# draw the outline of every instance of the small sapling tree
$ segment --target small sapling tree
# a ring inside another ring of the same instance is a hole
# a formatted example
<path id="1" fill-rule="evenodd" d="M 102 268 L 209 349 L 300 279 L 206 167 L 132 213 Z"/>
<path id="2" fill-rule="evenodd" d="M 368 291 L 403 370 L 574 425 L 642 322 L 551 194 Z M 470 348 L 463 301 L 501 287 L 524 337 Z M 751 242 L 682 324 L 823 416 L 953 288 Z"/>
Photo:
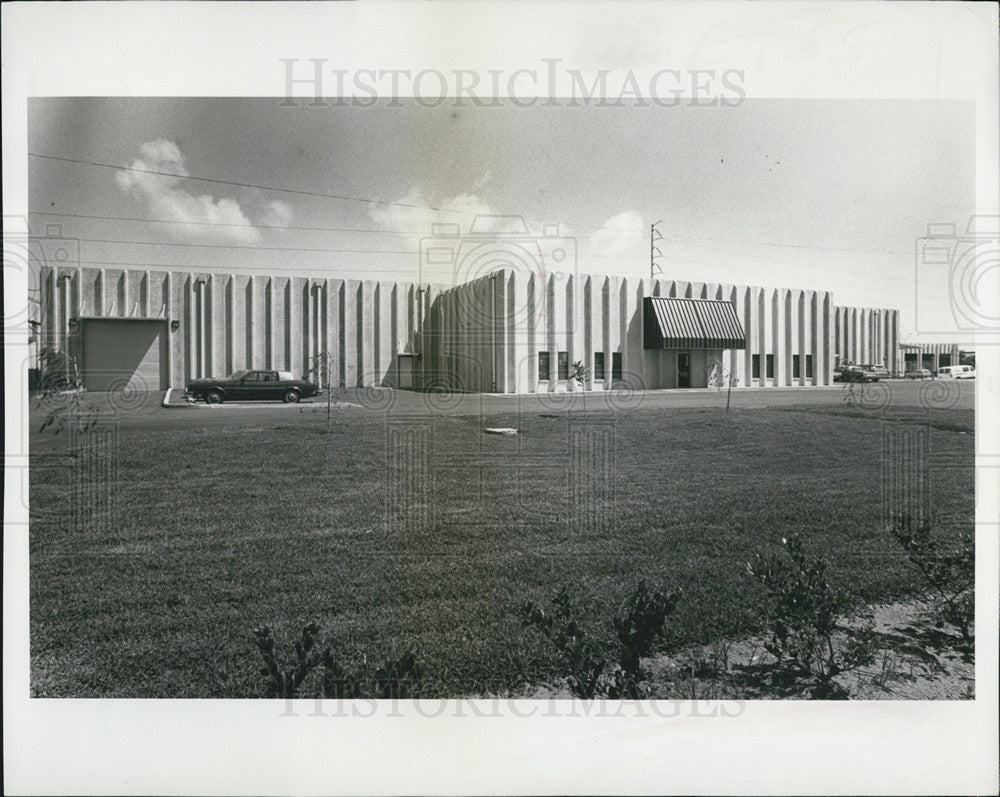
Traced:
<path id="1" fill-rule="evenodd" d="M 38 354 L 41 365 L 37 408 L 48 407 L 49 411 L 40 427 L 39 433 L 51 427 L 54 434 L 58 434 L 72 425 L 81 433 L 98 423 L 97 410 L 83 398 L 82 384 L 79 375 L 76 359 L 64 352 L 53 348 L 45 348 Z"/>
<path id="2" fill-rule="evenodd" d="M 316 379 L 318 388 L 326 390 L 326 430 L 329 434 L 332 430 L 332 355 L 328 352 L 321 352 L 311 357 L 311 364 L 310 373 L 314 374 Z"/>
<path id="3" fill-rule="evenodd" d="M 738 377 L 726 371 L 721 360 L 716 359 L 709 365 L 707 382 L 709 387 L 714 389 L 720 392 L 726 390 L 726 410 L 728 415 L 730 408 L 732 387 L 738 385 Z"/>
<path id="4" fill-rule="evenodd" d="M 579 360 L 572 363 L 571 377 L 577 384 L 582 392 L 583 408 L 585 413 L 586 407 L 586 383 L 590 373 L 590 368 Z"/>

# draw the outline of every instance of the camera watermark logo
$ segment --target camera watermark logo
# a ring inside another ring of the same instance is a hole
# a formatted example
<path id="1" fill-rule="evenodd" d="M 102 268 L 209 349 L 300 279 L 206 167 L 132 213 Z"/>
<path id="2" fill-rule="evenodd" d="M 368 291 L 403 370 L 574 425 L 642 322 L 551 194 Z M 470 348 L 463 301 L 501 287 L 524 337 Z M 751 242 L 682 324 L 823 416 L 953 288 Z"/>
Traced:
<path id="1" fill-rule="evenodd" d="M 543 225 L 540 234 L 533 234 L 522 216 L 476 215 L 467 233 L 463 234 L 458 223 L 437 223 L 432 225 L 431 235 L 420 239 L 418 282 L 437 282 L 446 279 L 453 287 L 460 287 L 497 273 L 508 271 L 528 277 L 536 276 L 543 281 L 551 273 L 578 276 L 577 242 L 575 238 L 560 234 L 558 225 Z M 533 312 L 538 322 L 544 315 L 544 302 L 529 302 L 526 296 L 520 299 L 501 291 L 496 296 L 486 296 L 472 285 L 457 296 L 460 323 L 466 326 L 477 326 L 494 323 L 499 316 L 510 322 L 525 324 Z"/>
<path id="2" fill-rule="evenodd" d="M 4 215 L 3 220 L 3 268 L 5 285 L 14 289 L 23 278 L 27 285 L 27 295 L 25 303 L 14 305 L 13 311 L 5 313 L 4 330 L 6 337 L 15 332 L 26 332 L 40 321 L 40 301 L 45 287 L 41 282 L 43 268 L 59 270 L 76 269 L 80 264 L 80 244 L 78 239 L 63 237 L 61 224 L 45 225 L 45 235 L 32 235 L 25 216 Z M 53 290 L 69 290 L 61 281 Z M 72 275 L 63 271 L 64 281 Z"/>
<path id="3" fill-rule="evenodd" d="M 929 224 L 926 237 L 918 239 L 916 246 L 916 331 L 921 334 L 953 334 L 961 332 L 995 336 L 1000 334 L 1000 216 L 972 216 L 963 232 L 959 232 L 957 225 L 950 223 Z"/>

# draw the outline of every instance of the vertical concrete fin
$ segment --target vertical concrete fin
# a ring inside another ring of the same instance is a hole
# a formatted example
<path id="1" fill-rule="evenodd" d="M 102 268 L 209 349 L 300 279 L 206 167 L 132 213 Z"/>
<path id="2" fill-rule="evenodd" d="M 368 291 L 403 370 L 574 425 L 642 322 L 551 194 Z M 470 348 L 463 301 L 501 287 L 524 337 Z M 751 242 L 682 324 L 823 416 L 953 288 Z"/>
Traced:
<path id="1" fill-rule="evenodd" d="M 226 337 L 225 344 L 225 362 L 226 374 L 232 373 L 235 369 L 236 357 L 236 336 L 235 299 L 236 275 L 229 275 L 226 285 L 225 298 Z"/>

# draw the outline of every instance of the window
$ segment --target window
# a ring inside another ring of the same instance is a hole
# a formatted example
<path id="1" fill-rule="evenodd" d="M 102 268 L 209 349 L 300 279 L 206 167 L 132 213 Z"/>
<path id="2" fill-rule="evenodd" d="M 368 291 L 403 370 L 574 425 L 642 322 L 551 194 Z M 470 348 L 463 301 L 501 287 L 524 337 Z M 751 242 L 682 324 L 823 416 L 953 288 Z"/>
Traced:
<path id="1" fill-rule="evenodd" d="M 621 352 L 612 352 L 612 380 L 621 380 L 623 371 L 622 364 L 622 356 Z"/>
<path id="2" fill-rule="evenodd" d="M 569 380 L 569 367 L 568 352 L 558 352 L 557 369 L 558 367 L 558 379 L 563 380 Z"/>
<path id="3" fill-rule="evenodd" d="M 760 379 L 760 355 L 755 353 L 752 357 L 752 378 L 756 379 Z"/>
<path id="4" fill-rule="evenodd" d="M 550 353 L 546 351 L 538 353 L 538 381 L 548 381 L 550 378 Z"/>
<path id="5" fill-rule="evenodd" d="M 594 371 L 593 375 L 595 380 L 605 380 L 605 357 L 604 352 L 595 352 L 594 357 Z"/>
<path id="6" fill-rule="evenodd" d="M 766 354 L 766 378 L 774 378 L 774 354 Z"/>
<path id="7" fill-rule="evenodd" d="M 807 354 L 805 357 L 805 374 L 806 378 L 813 378 L 814 375 L 813 370 L 813 355 Z"/>
<path id="8" fill-rule="evenodd" d="M 801 373 L 800 366 L 800 355 L 796 354 L 793 357 L 793 375 L 792 373 L 793 378 L 799 378 Z"/>

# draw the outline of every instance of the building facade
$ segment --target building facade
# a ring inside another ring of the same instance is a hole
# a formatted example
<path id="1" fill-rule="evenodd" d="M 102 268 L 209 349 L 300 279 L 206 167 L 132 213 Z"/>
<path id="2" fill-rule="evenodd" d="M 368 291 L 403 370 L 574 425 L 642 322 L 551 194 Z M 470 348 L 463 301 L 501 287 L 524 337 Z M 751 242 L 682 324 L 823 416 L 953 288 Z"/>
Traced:
<path id="1" fill-rule="evenodd" d="M 955 365 L 959 365 L 962 353 L 958 344 L 923 344 L 913 343 L 900 345 L 901 359 L 901 369 L 905 372 L 917 370 L 924 368 L 936 373 L 939 368 Z"/>
<path id="2" fill-rule="evenodd" d="M 834 308 L 835 352 L 838 364 L 842 362 L 861 365 L 867 364 L 884 365 L 893 375 L 901 370 L 899 335 L 898 310 L 892 309 L 838 306 Z"/>
<path id="3" fill-rule="evenodd" d="M 89 390 L 182 388 L 190 379 L 254 367 L 291 371 L 297 376 L 316 374 L 317 361 L 329 361 L 329 383 L 343 387 L 370 386 L 508 393 L 557 392 L 567 390 L 705 388 L 713 372 L 732 377 L 736 385 L 760 387 L 830 385 L 838 357 L 898 369 L 898 310 L 835 306 L 831 292 L 593 275 L 528 273 L 505 268 L 451 288 L 410 282 L 366 281 L 274 275 L 44 266 L 39 274 L 42 345 L 74 355 L 85 387 Z"/>

